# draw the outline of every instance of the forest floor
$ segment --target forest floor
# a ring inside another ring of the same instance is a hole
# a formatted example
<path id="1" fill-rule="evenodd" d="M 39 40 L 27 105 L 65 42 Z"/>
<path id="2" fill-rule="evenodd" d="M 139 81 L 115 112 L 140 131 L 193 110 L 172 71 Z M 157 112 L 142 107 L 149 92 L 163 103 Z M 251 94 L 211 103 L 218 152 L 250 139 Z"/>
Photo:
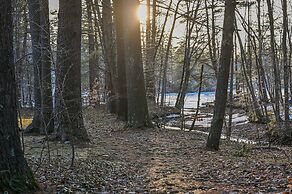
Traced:
<path id="1" fill-rule="evenodd" d="M 25 155 L 45 193 L 178 193 L 279 193 L 292 189 L 292 147 L 274 147 L 270 149 L 260 145 L 250 145 L 234 142 L 222 141 L 220 152 L 210 152 L 205 149 L 206 135 L 193 132 L 161 129 L 147 129 L 141 130 L 125 129 L 124 123 L 117 121 L 115 117 L 101 110 L 85 109 L 84 114 L 85 124 L 90 136 L 91 142 L 85 145 L 76 145 L 74 167 L 70 167 L 72 152 L 70 144 L 62 144 L 58 142 L 49 142 L 49 150 L 43 136 L 25 136 Z"/>

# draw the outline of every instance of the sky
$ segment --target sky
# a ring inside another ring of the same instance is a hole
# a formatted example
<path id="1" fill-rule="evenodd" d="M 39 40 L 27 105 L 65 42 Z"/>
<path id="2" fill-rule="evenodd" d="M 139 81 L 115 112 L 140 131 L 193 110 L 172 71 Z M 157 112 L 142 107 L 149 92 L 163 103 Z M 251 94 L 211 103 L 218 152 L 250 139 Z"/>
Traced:
<path id="1" fill-rule="evenodd" d="M 51 10 L 58 9 L 58 0 L 49 0 L 49 5 Z"/>
<path id="2" fill-rule="evenodd" d="M 184 33 L 184 29 L 183 25 L 179 24 L 179 22 L 177 22 L 177 25 L 174 31 L 174 36 L 177 37 L 181 37 Z M 57 10 L 59 5 L 59 0 L 49 0 L 49 4 L 50 10 Z M 140 13 L 137 14 L 141 17 L 145 17 L 144 18 L 145 21 L 146 14 L 146 10 L 145 5 L 141 5 Z M 170 17 L 169 22 L 169 24 L 167 26 L 168 30 L 170 29 L 173 17 Z M 175 38 L 174 42 L 178 41 Z"/>
<path id="3" fill-rule="evenodd" d="M 54 10 L 58 9 L 58 6 L 59 0 L 49 0 L 49 2 L 50 10 Z M 138 16 L 142 18 L 144 18 L 145 21 L 146 15 L 146 6 L 141 6 L 141 8 L 139 10 Z"/>
<path id="4" fill-rule="evenodd" d="M 174 37 L 176 37 L 180 38 L 184 36 L 185 32 L 185 27 L 183 23 L 177 22 L 177 24 L 174 31 Z M 54 10 L 58 9 L 59 0 L 49 0 L 49 5 L 51 10 Z M 146 14 L 146 10 L 145 5 L 142 4 L 141 7 L 140 12 L 138 15 L 143 18 L 143 16 L 145 21 Z M 172 22 L 173 18 L 171 15 L 168 21 L 166 32 L 169 32 Z M 256 18 L 256 12 L 254 9 L 251 13 L 252 20 L 255 20 Z M 247 16 L 244 14 L 245 10 L 245 9 L 240 9 L 241 14 L 244 16 Z M 222 25 L 222 20 L 220 19 L 218 20 L 217 21 L 217 25 Z M 281 6 L 278 1 L 279 0 L 276 0 L 276 4 L 275 7 L 279 7 Z M 177 39 L 173 39 L 174 43 L 179 40 Z M 275 13 L 275 17 L 276 16 L 280 13 Z M 244 31 L 241 31 L 242 34 L 245 34 Z M 241 28 L 240 25 L 237 27 Z M 163 21 L 159 21 L 157 22 L 161 22 Z M 176 0 L 174 0 L 175 3 Z M 291 7 L 291 4 L 290 5 Z M 255 7 L 254 8 L 255 10 Z M 142 20 L 143 22 L 143 19 Z"/>

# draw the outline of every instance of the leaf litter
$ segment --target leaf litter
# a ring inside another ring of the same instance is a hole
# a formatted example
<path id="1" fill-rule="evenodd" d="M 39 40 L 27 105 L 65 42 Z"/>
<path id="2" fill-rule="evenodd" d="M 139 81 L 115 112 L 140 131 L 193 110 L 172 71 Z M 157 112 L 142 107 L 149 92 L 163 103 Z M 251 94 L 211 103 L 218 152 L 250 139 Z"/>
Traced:
<path id="1" fill-rule="evenodd" d="M 72 154 L 70 144 L 65 144 L 58 142 L 49 142 L 49 152 L 43 136 L 25 136 L 25 155 L 45 193 L 149 193 L 277 193 L 288 192 L 292 187 L 292 148 L 284 147 L 269 149 L 255 145 L 248 145 L 240 143 L 223 141 L 219 152 L 210 152 L 205 149 L 206 136 L 202 134 L 192 133 L 184 131 L 157 129 L 127 129 L 124 123 L 117 120 L 115 116 L 108 114 L 104 110 L 86 109 L 84 113 L 85 124 L 91 139 L 90 143 L 83 145 L 76 145 L 74 167 L 70 168 Z"/>

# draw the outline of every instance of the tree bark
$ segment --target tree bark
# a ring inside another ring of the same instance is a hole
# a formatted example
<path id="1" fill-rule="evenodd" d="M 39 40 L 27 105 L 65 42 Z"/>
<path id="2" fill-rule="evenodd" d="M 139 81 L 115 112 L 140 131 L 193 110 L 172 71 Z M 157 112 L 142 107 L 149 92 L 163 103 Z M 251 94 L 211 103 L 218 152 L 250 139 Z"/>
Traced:
<path id="1" fill-rule="evenodd" d="M 211 40 L 213 52 L 212 65 L 214 68 L 215 74 L 217 79 L 218 68 L 217 55 L 216 50 L 217 52 L 216 35 L 216 28 L 215 21 L 216 23 L 215 19 L 216 21 L 215 14 L 215 0 L 212 0 L 212 3 L 211 8 L 212 6 L 211 13 L 211 20 L 212 18 L 211 27 Z"/>
<path id="2" fill-rule="evenodd" d="M 257 12 L 258 30 L 258 37 L 259 43 L 258 54 L 259 78 L 259 85 L 261 97 L 262 97 L 261 100 L 264 107 L 265 115 L 267 118 L 267 107 L 266 103 L 268 102 L 268 98 L 267 91 L 265 84 L 266 80 L 265 73 L 265 71 L 263 67 L 263 37 L 262 33 L 261 16 L 261 0 L 257 0 L 257 8 L 258 6 Z"/>
<path id="3" fill-rule="evenodd" d="M 51 57 L 50 34 L 49 10 L 49 4 L 48 0 L 40 0 L 41 18 L 41 60 L 42 66 L 41 70 L 42 80 L 41 78 L 42 89 L 41 96 L 42 94 L 41 100 L 42 98 L 42 105 L 41 107 L 43 120 L 42 123 L 42 129 L 47 133 L 53 133 L 54 129 L 53 101 L 52 95 L 51 70 L 52 64 Z"/>
<path id="4" fill-rule="evenodd" d="M 223 30 L 221 53 L 218 75 L 217 80 L 217 84 L 215 98 L 215 102 L 214 113 L 212 121 L 211 128 L 208 138 L 207 143 L 207 149 L 212 150 L 218 150 L 220 141 L 225 113 L 227 97 L 228 81 L 232 54 L 233 42 L 234 23 L 235 19 L 235 14 L 236 0 L 226 0 L 225 3 L 224 21 Z"/>
<path id="5" fill-rule="evenodd" d="M 31 125 L 27 127 L 26 132 L 41 133 L 42 121 L 42 117 L 41 106 L 42 102 L 41 97 L 41 69 L 42 71 L 41 62 L 42 58 L 41 57 L 41 33 L 40 12 L 40 1 L 38 0 L 28 0 L 29 19 L 30 27 L 30 32 L 32 41 L 33 65 L 34 76 L 34 80 L 33 84 L 34 84 L 33 90 L 34 96 L 34 109 L 33 120 Z"/>
<path id="6" fill-rule="evenodd" d="M 14 66 L 13 51 L 12 20 L 12 11 L 11 0 L 0 0 L 0 57 L 0 129 L 0 193 L 7 191 L 13 193 L 29 193 L 38 189 L 38 185 L 24 157 L 24 155 L 21 149 L 21 145 L 18 126 L 17 125 L 17 115 L 16 92 L 15 67 Z"/>
<path id="7" fill-rule="evenodd" d="M 149 118 L 145 87 L 143 67 L 142 57 L 141 42 L 140 22 L 136 15 L 136 11 L 139 5 L 139 0 L 124 0 L 124 6 L 123 13 L 125 38 L 125 42 L 126 62 L 127 87 L 128 101 L 128 126 L 135 128 L 140 128 L 152 126 Z"/>
<path id="8" fill-rule="evenodd" d="M 195 123 L 197 119 L 199 113 L 200 107 L 200 100 L 202 88 L 203 81 L 204 65 L 201 66 L 200 76 L 200 80 L 198 94 L 198 98 L 197 103 L 196 112 L 194 116 L 194 117 L 190 130 L 193 130 L 195 126 Z"/>
<path id="9" fill-rule="evenodd" d="M 114 9 L 115 22 L 116 32 L 116 41 L 117 63 L 117 81 L 118 103 L 117 112 L 118 118 L 122 120 L 127 121 L 128 111 L 128 105 L 127 88 L 126 69 L 125 48 L 125 44 L 124 40 L 125 36 L 123 28 L 124 27 L 123 20 L 123 2 L 119 0 L 115 0 L 113 1 Z"/>
<path id="10" fill-rule="evenodd" d="M 280 78 L 279 71 L 277 63 L 275 45 L 275 38 L 274 25 L 274 21 L 273 10 L 271 0 L 267 0 L 268 10 L 269 21 L 270 27 L 270 45 L 271 49 L 270 50 L 270 54 L 272 61 L 274 77 L 274 86 L 275 86 L 274 90 L 275 96 L 274 95 L 275 111 L 275 117 L 277 122 L 279 122 L 281 121 L 280 112 L 280 89 Z"/>
<path id="11" fill-rule="evenodd" d="M 106 74 L 106 86 L 108 97 L 108 105 L 110 113 L 116 113 L 117 111 L 117 105 L 116 84 L 116 70 L 115 57 L 113 38 L 113 28 L 112 11 L 112 7 L 111 0 L 102 0 L 102 33 L 104 45 L 104 52 L 106 68 L 107 69 Z"/>
<path id="12" fill-rule="evenodd" d="M 81 95 L 81 0 L 61 0 L 59 3 L 59 16 L 60 18 L 58 40 L 58 56 L 57 69 L 58 89 L 57 102 L 58 110 L 57 114 L 58 122 L 58 135 L 64 140 L 70 139 L 68 140 L 88 141 L 88 135 L 83 122 Z"/>
<path id="13" fill-rule="evenodd" d="M 28 28 L 28 26 L 27 9 L 27 4 L 24 5 L 23 18 L 23 31 L 24 29 L 22 44 L 22 57 L 25 57 L 25 59 L 21 61 L 20 65 L 25 67 L 22 67 L 22 72 L 20 84 L 22 100 L 21 99 L 22 105 L 29 105 L 29 104 L 25 97 L 25 94 L 27 94 L 30 86 L 27 86 L 25 81 L 30 79 L 27 75 L 26 77 L 26 72 L 28 68 L 27 66 L 24 66 L 25 65 L 27 64 L 27 56 L 26 58 L 28 48 L 27 47 Z M 26 92 L 25 89 L 25 88 L 27 88 Z"/>
<path id="14" fill-rule="evenodd" d="M 233 53 L 231 66 L 230 73 L 230 79 L 229 96 L 229 102 L 228 119 L 228 124 L 226 132 L 226 136 L 229 141 L 231 137 L 232 127 L 232 122 L 233 108 L 233 104 L 234 98 L 233 100 L 233 95 L 234 89 L 233 91 L 234 83 L 234 63 L 235 61 L 234 52 L 236 56 L 236 45 L 234 49 L 233 48 Z M 236 40 L 235 41 L 236 43 Z"/>
<path id="15" fill-rule="evenodd" d="M 285 129 L 284 136 L 292 137 L 292 129 L 289 125 L 289 102 L 288 104 L 289 96 L 289 67 L 287 49 L 287 45 L 288 25 L 288 21 L 287 4 L 287 0 L 283 0 L 282 2 L 283 18 L 283 28 L 282 47 L 283 58 L 284 68 L 284 109 L 285 125 Z"/>
<path id="16" fill-rule="evenodd" d="M 207 0 L 205 0 L 205 7 L 206 17 L 206 21 L 207 29 L 206 27 L 207 33 L 208 45 L 210 60 L 211 58 L 211 63 L 215 73 L 216 76 L 217 72 L 217 67 L 216 52 L 214 52 L 214 50 L 216 51 L 216 48 L 214 48 L 216 45 L 214 39 L 215 41 L 215 29 L 214 6 L 214 0 L 212 1 L 211 14 L 211 20 L 212 18 L 211 25 L 211 29 L 210 31 L 209 18 L 210 17 L 209 14 Z"/>
<path id="17" fill-rule="evenodd" d="M 148 102 L 152 105 L 156 104 L 155 103 L 156 90 L 155 87 L 155 61 L 151 60 L 153 59 L 154 51 L 154 47 L 152 39 L 156 37 L 154 37 L 152 36 L 151 23 L 151 16 L 150 18 L 151 11 L 151 7 L 150 0 L 146 0 L 147 13 L 146 16 L 146 58 L 145 69 L 146 89 Z M 155 20 L 153 21 L 152 19 L 152 22 L 156 22 Z M 153 9 L 155 9 L 154 6 Z M 155 39 L 154 42 L 155 44 Z"/>
<path id="18" fill-rule="evenodd" d="M 88 21 L 88 35 L 89 55 L 89 88 L 90 86 L 89 93 L 89 103 L 90 105 L 95 107 L 95 106 L 99 105 L 99 84 L 98 79 L 99 81 L 98 74 L 98 64 L 97 51 L 95 43 L 95 37 L 92 13 L 93 15 L 93 4 L 92 0 L 86 0 L 87 19 Z"/>

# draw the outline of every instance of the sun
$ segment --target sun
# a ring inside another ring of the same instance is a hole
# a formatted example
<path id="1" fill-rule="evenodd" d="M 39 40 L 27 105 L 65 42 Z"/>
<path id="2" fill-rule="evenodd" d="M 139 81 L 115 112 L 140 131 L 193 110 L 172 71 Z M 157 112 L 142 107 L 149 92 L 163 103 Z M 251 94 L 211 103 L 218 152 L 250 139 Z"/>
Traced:
<path id="1" fill-rule="evenodd" d="M 146 23 L 147 15 L 147 10 L 146 5 L 142 4 L 140 4 L 137 11 L 137 17 L 139 18 L 140 22 L 145 24 Z"/>

